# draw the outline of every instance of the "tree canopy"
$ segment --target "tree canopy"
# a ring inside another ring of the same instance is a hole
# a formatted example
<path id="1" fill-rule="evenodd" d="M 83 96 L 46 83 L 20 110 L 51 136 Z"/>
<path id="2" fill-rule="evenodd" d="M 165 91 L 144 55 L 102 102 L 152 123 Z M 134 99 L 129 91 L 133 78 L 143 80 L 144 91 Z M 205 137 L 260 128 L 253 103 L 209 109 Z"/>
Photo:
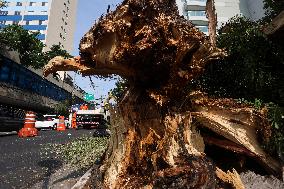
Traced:
<path id="1" fill-rule="evenodd" d="M 16 51 L 19 53 L 21 64 L 25 66 L 31 66 L 36 69 L 41 68 L 46 64 L 47 64 L 49 60 L 55 57 L 60 55 L 66 57 L 66 58 L 70 57 L 67 51 L 62 49 L 59 45 L 53 45 L 48 52 L 43 52 L 43 48 L 46 46 L 37 38 L 40 32 L 31 32 L 18 25 L 10 25 L 0 29 L 0 47 L 3 48 L 7 47 L 10 50 Z"/>
<path id="2" fill-rule="evenodd" d="M 284 147 L 284 122 L 282 117 L 284 113 L 284 50 L 277 41 L 273 41 L 262 32 L 264 26 L 283 9 L 283 1 L 265 0 L 266 16 L 261 20 L 256 22 L 244 17 L 235 17 L 229 20 L 219 31 L 217 42 L 217 46 L 224 49 L 228 52 L 228 56 L 214 64 L 208 65 L 204 75 L 201 76 L 198 83 L 201 88 L 211 95 L 218 97 L 230 97 L 251 105 L 258 109 L 263 108 L 263 111 L 267 111 L 268 118 L 272 126 L 272 137 L 266 147 L 272 153 L 280 156 L 284 155 L 283 151 Z"/>
<path id="3" fill-rule="evenodd" d="M 266 0 L 262 1 L 264 2 L 265 14 L 266 15 L 264 19 L 266 21 L 270 21 L 275 17 L 282 11 L 284 10 L 284 1 L 282 0 Z"/>
<path id="4" fill-rule="evenodd" d="M 225 26 L 225 32 L 220 31 L 218 38 L 218 47 L 226 49 L 229 56 L 215 64 L 211 65 L 202 79 L 203 86 L 208 92 L 217 96 L 224 96 L 236 98 L 245 98 L 249 100 L 253 100 L 257 98 L 267 102 L 271 101 L 283 104 L 284 80 L 284 76 L 281 70 L 284 70 L 284 52 L 282 48 L 267 38 L 261 30 L 262 25 L 257 22 L 251 21 L 243 17 L 234 17 Z"/>

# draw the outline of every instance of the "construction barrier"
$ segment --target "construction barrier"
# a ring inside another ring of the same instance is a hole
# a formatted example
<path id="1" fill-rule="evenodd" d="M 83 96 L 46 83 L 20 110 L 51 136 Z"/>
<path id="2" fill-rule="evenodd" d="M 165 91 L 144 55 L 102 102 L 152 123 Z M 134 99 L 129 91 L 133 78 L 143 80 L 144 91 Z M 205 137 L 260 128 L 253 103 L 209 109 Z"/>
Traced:
<path id="1" fill-rule="evenodd" d="M 26 113 L 25 121 L 24 123 L 24 127 L 18 132 L 18 136 L 21 137 L 33 137 L 38 135 L 38 131 L 35 127 L 35 125 L 36 119 L 35 121 L 36 116 L 34 112 L 30 111 Z"/>
<path id="2" fill-rule="evenodd" d="M 59 122 L 57 126 L 57 131 L 65 131 L 66 129 L 65 123 L 64 116 L 59 116 Z"/>

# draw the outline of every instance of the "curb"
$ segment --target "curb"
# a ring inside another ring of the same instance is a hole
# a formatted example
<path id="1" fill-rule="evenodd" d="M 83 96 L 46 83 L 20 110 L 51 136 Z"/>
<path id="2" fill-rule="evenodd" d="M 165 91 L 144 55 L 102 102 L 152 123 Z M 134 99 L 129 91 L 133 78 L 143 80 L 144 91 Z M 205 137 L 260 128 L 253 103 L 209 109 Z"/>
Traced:
<path id="1" fill-rule="evenodd" d="M 93 169 L 92 168 L 88 170 L 77 182 L 71 189 L 83 189 L 86 185 L 90 179 L 91 177 L 91 173 Z"/>

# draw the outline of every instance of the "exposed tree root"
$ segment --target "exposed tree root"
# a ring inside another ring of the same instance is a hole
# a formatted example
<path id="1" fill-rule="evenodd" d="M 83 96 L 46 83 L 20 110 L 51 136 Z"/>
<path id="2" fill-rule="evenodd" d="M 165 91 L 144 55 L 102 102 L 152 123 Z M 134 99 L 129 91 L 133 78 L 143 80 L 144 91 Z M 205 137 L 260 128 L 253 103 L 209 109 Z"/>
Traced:
<path id="1" fill-rule="evenodd" d="M 227 173 L 226 173 L 220 169 L 218 167 L 216 170 L 216 174 L 218 178 L 222 180 L 223 182 L 228 183 L 232 185 L 232 188 L 237 189 L 245 189 L 245 188 L 241 180 L 240 176 L 234 168 L 232 171 L 233 172 L 227 171 Z"/>
<path id="2" fill-rule="evenodd" d="M 230 107 L 230 103 L 229 100 L 216 102 L 212 100 L 213 104 L 209 101 L 211 100 L 203 98 L 197 100 L 196 98 L 194 107 L 196 111 L 192 114 L 195 119 L 203 126 L 209 129 L 231 141 L 236 144 L 241 146 L 247 149 L 249 151 L 244 151 L 247 155 L 252 156 L 257 160 L 263 165 L 264 165 L 268 172 L 278 175 L 280 174 L 280 169 L 279 171 L 280 163 L 272 159 L 269 155 L 265 153 L 258 141 L 260 133 L 258 134 L 259 130 L 262 130 L 266 136 L 270 134 L 269 126 L 267 122 L 260 113 L 251 108 L 247 107 Z M 217 146 L 219 144 L 218 141 L 215 141 Z M 204 102 L 207 106 L 202 106 Z M 262 138 L 264 141 L 265 139 L 263 136 Z"/>
<path id="3" fill-rule="evenodd" d="M 80 57 L 66 60 L 57 57 L 49 62 L 45 69 L 45 75 L 58 70 L 78 70 L 87 75 L 95 74 L 105 76 L 112 74 L 118 74 L 126 78 L 129 85 L 129 89 L 118 106 L 119 121 L 113 124 L 112 140 L 106 153 L 104 163 L 101 169 L 104 188 L 218 188 L 217 177 L 237 188 L 243 188 L 237 172 L 225 173 L 216 168 L 213 161 L 204 153 L 205 146 L 204 141 L 231 151 L 255 158 L 270 172 L 276 175 L 280 173 L 280 167 L 278 162 L 265 153 L 260 144 L 258 139 L 268 140 L 270 133 L 270 127 L 265 117 L 258 111 L 246 105 L 240 105 L 229 99 L 211 99 L 197 91 L 189 93 L 187 89 L 190 83 L 202 73 L 206 65 L 226 54 L 223 50 L 217 48 L 207 40 L 206 36 L 178 14 L 174 0 L 125 0 L 115 11 L 108 14 L 100 19 L 81 40 L 80 49 Z M 198 128 L 206 128 L 226 139 L 224 143 L 214 136 L 203 138 L 199 132 Z M 211 3 L 212 12 L 214 8 Z"/>

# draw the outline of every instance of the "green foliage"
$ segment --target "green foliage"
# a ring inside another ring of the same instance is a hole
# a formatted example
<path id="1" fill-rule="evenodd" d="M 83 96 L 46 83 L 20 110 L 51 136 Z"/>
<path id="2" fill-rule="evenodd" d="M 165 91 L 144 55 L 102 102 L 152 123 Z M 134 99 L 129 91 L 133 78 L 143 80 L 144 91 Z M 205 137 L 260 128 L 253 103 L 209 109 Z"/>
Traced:
<path id="1" fill-rule="evenodd" d="M 54 110 L 57 115 L 61 115 L 67 117 L 69 115 L 69 111 L 71 108 L 71 104 L 69 100 L 65 100 L 61 102 L 55 106 Z"/>
<path id="2" fill-rule="evenodd" d="M 265 145 L 265 148 L 272 154 L 276 155 L 282 159 L 283 162 L 284 160 L 284 110 L 283 106 L 282 108 L 273 103 L 268 103 L 266 105 L 268 109 L 268 117 L 270 124 L 271 122 L 272 130 L 272 136 L 268 144 Z"/>
<path id="3" fill-rule="evenodd" d="M 284 107 L 284 50 L 274 42 L 265 36 L 262 31 L 263 26 L 263 22 L 255 22 L 242 17 L 234 17 L 219 31 L 219 35 L 217 41 L 218 48 L 223 48 L 228 52 L 228 56 L 214 64 L 208 65 L 204 74 L 197 83 L 197 86 L 200 87 L 211 95 L 219 97 L 229 97 L 237 99 L 240 103 L 245 103 L 259 110 L 267 109 L 268 118 L 272 128 L 272 135 L 268 144 L 262 144 L 271 154 L 279 156 L 284 156 L 284 120 L 282 117 L 284 114 L 283 105 Z"/>
<path id="4" fill-rule="evenodd" d="M 44 46 L 42 42 L 38 39 L 35 37 L 37 37 L 39 33 L 32 33 L 18 25 L 12 25 L 5 27 L 0 30 L 0 44 L 2 47 L 6 46 L 11 50 L 18 51 L 20 55 L 21 64 L 27 66 L 31 65 L 35 68 L 40 68 L 44 66 L 44 62 L 45 60 L 43 55 L 42 54 L 42 50 Z"/>
<path id="5" fill-rule="evenodd" d="M 254 99 L 254 101 L 249 101 L 243 98 L 237 100 L 238 103 L 244 103 L 249 105 L 253 107 L 258 110 L 267 110 L 264 112 L 267 112 L 267 117 L 271 127 L 272 134 L 268 143 L 263 143 L 263 147 L 271 154 L 278 157 L 282 158 L 283 163 L 284 161 L 284 108 L 279 106 L 274 103 L 270 102 L 271 103 L 263 103 L 262 100 L 258 99 Z"/>
<path id="6" fill-rule="evenodd" d="M 67 164 L 72 164 L 80 168 L 89 167 L 95 164 L 102 155 L 106 149 L 108 144 L 109 139 L 104 137 L 81 137 L 72 142 L 63 145 L 61 144 L 55 144 L 51 146 L 47 146 L 47 149 L 61 157 Z"/>
<path id="7" fill-rule="evenodd" d="M 116 85 L 115 88 L 110 91 L 110 95 L 115 98 L 116 102 L 117 102 L 122 98 L 124 93 L 127 88 L 127 85 L 126 80 L 125 80 L 121 78 L 119 78 L 115 84 Z"/>
<path id="8" fill-rule="evenodd" d="M 233 17 L 222 30 L 227 32 L 225 33 L 219 32 L 218 40 L 217 43 L 219 48 L 225 48 L 229 56 L 215 64 L 212 64 L 208 66 L 205 73 L 199 80 L 202 87 L 211 95 L 236 98 L 245 98 L 251 101 L 256 98 L 268 102 L 272 101 L 276 103 L 284 103 L 283 99 L 284 85 L 284 75 L 282 70 L 284 69 L 284 51 L 279 46 L 268 39 L 261 31 L 261 26 L 259 23 L 251 21 L 243 17 Z"/>
<path id="9" fill-rule="evenodd" d="M 253 102 L 247 100 L 243 98 L 239 99 L 237 99 L 237 102 L 240 103 L 244 103 L 249 105 L 253 107 L 258 110 L 259 110 L 264 107 L 264 102 L 263 104 L 262 100 L 258 99 L 254 99 L 254 101 L 251 101 Z"/>
<path id="10" fill-rule="evenodd" d="M 265 13 L 266 17 L 263 19 L 266 21 L 270 21 L 275 17 L 282 11 L 284 10 L 284 1 L 282 0 L 265 0 L 263 1 L 264 3 Z"/>
<path id="11" fill-rule="evenodd" d="M 41 68 L 48 63 L 48 61 L 56 56 L 62 56 L 66 58 L 70 57 L 66 50 L 62 50 L 59 45 L 53 45 L 48 52 L 43 52 L 44 44 L 36 37 L 40 34 L 37 32 L 31 32 L 18 25 L 10 25 L 1 29 L 0 30 L 0 48 L 8 47 L 10 51 L 11 50 L 16 51 L 19 53 L 21 64 L 25 66 L 31 66 L 36 69 Z"/>
<path id="12" fill-rule="evenodd" d="M 45 59 L 48 61 L 57 56 L 61 56 L 65 58 L 68 58 L 73 57 L 65 50 L 61 49 L 60 45 L 53 45 L 50 49 L 50 50 L 44 53 Z"/>

